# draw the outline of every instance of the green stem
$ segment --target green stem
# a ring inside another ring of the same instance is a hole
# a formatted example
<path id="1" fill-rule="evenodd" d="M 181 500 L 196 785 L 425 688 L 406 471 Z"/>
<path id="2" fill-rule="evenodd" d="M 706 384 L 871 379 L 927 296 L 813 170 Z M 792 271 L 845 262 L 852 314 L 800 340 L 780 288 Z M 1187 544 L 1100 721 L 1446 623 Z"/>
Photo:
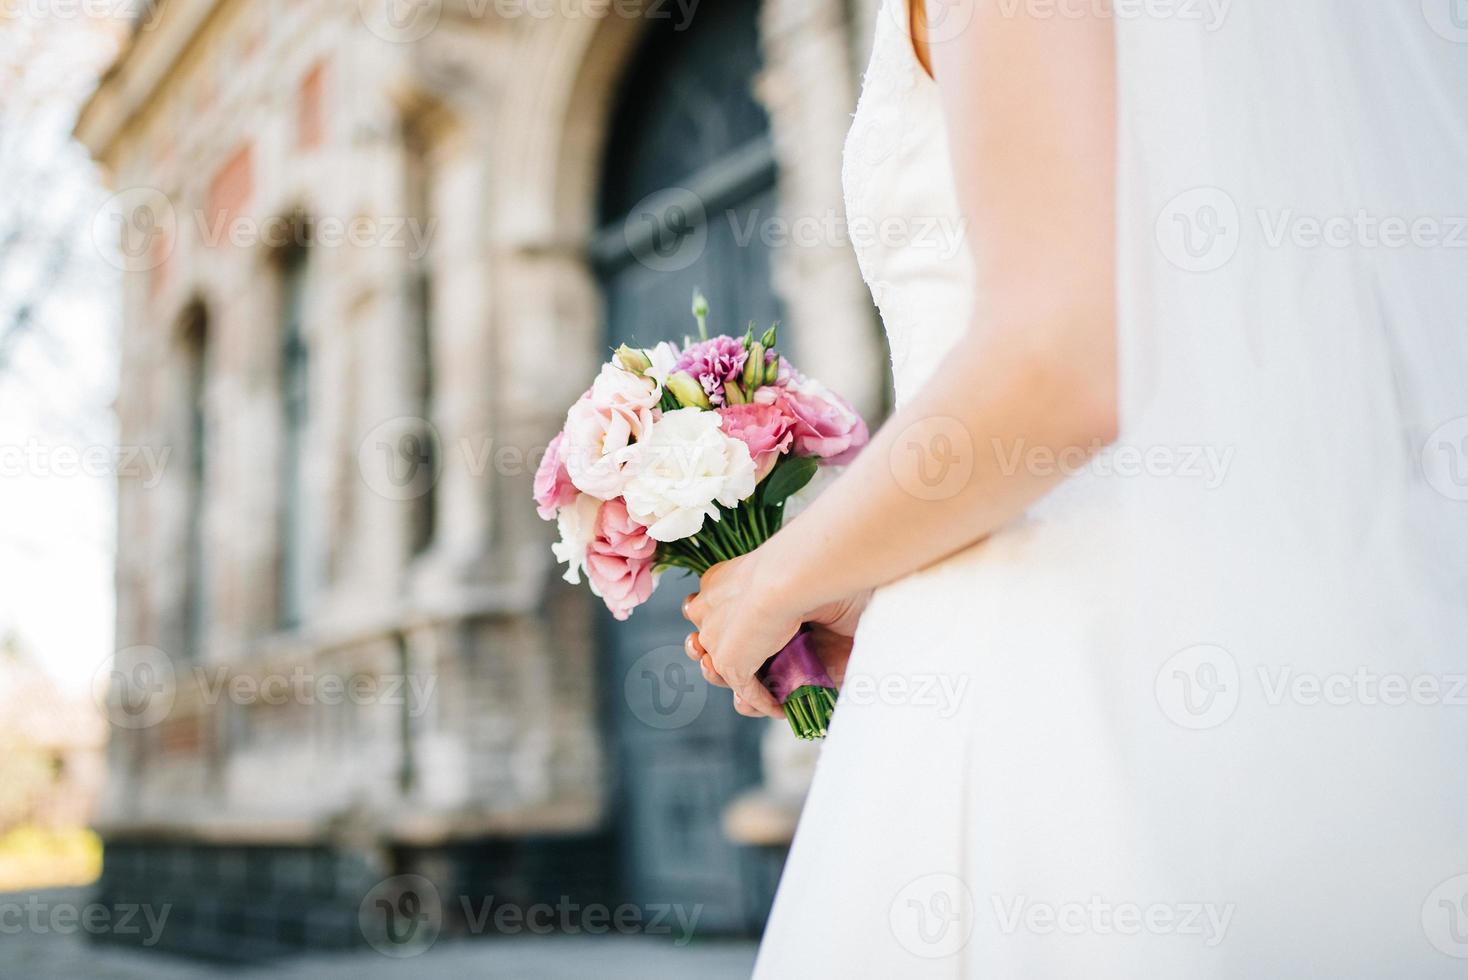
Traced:
<path id="1" fill-rule="evenodd" d="M 687 541 L 676 541 L 663 544 L 670 563 L 686 569 L 700 576 L 708 569 L 709 564 L 705 557 L 697 553 Z"/>
<path id="2" fill-rule="evenodd" d="M 715 564 L 728 560 L 724 554 L 721 546 L 715 535 L 709 533 L 702 538 L 701 544 L 710 554 Z"/>
<path id="3" fill-rule="evenodd" d="M 711 566 L 725 560 L 717 540 L 711 533 L 701 533 L 695 542 L 702 552 L 707 552 L 703 556 Z"/>
<path id="4" fill-rule="evenodd" d="M 739 509 L 728 512 L 727 519 L 730 533 L 737 543 L 742 554 L 746 554 L 754 549 L 744 529 Z"/>
<path id="5" fill-rule="evenodd" d="M 718 534 L 728 553 L 730 558 L 744 554 L 748 550 L 744 545 L 740 537 L 737 526 L 735 526 L 728 511 L 721 511 L 720 520 L 714 523 L 715 532 Z"/>
<path id="6" fill-rule="evenodd" d="M 797 736 L 807 740 L 825 737 L 837 702 L 835 691 L 829 688 L 807 685 L 795 690 L 781 706 L 786 717 Z"/>
<path id="7" fill-rule="evenodd" d="M 703 543 L 708 544 L 709 548 L 715 557 L 723 562 L 727 562 L 729 556 L 725 550 L 724 535 L 720 534 L 718 522 L 714 521 L 706 521 L 703 525 Z"/>
<path id="8" fill-rule="evenodd" d="M 805 724 L 796 699 L 791 698 L 782 705 L 782 709 L 797 736 L 803 739 L 807 738 Z"/>
<path id="9" fill-rule="evenodd" d="M 747 534 L 748 539 L 757 545 L 762 544 L 765 539 L 756 525 L 756 515 L 759 508 L 752 501 L 740 507 L 739 515 Z"/>
<path id="10" fill-rule="evenodd" d="M 727 560 L 727 556 L 724 552 L 723 542 L 712 522 L 705 522 L 704 528 L 699 534 L 700 543 L 712 556 L 716 563 Z"/>

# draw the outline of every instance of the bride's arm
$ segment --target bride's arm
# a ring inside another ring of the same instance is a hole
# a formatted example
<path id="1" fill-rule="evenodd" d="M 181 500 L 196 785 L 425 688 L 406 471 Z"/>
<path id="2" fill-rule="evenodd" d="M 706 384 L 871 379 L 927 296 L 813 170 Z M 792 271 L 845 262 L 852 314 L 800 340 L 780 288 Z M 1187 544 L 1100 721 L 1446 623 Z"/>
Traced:
<path id="1" fill-rule="evenodd" d="M 1114 187 L 1116 140 L 1113 25 L 1107 17 L 1026 16 L 1024 3 L 973 0 L 972 20 L 956 39 L 931 42 L 930 53 L 946 116 L 955 178 L 977 272 L 978 302 L 973 324 L 918 395 L 892 417 L 851 467 L 813 505 L 752 555 L 711 569 L 686 609 L 714 670 L 729 682 L 744 713 L 771 712 L 775 705 L 753 675 L 813 609 L 911 573 L 976 542 L 1017 516 L 1062 478 L 1006 465 L 1032 449 L 1091 451 L 1114 438 L 1116 427 Z M 968 478 L 924 483 L 945 460 Z M 952 4 L 946 16 L 959 16 L 968 8 Z"/>

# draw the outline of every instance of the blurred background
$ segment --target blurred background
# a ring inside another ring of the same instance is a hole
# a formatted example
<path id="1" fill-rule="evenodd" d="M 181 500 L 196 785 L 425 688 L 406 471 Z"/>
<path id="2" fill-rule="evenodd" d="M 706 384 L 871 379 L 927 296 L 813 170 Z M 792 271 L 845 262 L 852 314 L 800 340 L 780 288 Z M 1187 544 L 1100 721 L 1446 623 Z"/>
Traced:
<path id="1" fill-rule="evenodd" d="M 715 331 L 780 321 L 783 350 L 878 421 L 886 407 L 886 349 L 843 222 L 840 155 L 878 10 L 876 0 L 7 0 L 0 8 L 0 640 L 0 942 L 9 976 L 195 976 L 214 969 L 375 976 L 746 976 L 817 753 L 780 724 L 741 720 L 682 656 L 678 604 L 691 584 L 671 578 L 628 624 L 613 624 L 592 597 L 561 582 L 529 493 L 539 454 L 612 345 L 683 336 L 695 286 L 709 294 Z"/>

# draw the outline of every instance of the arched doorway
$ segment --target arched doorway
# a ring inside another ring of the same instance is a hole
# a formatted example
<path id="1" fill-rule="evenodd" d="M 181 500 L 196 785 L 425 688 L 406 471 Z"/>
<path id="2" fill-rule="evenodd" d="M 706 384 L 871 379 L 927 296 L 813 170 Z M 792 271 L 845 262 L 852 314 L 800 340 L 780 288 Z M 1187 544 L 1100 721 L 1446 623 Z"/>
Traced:
<path id="1" fill-rule="evenodd" d="M 765 113 L 751 92 L 759 61 L 756 2 L 743 0 L 701 7 L 688 29 L 680 31 L 672 20 L 653 20 L 620 85 L 605 151 L 599 211 L 600 229 L 590 248 L 604 296 L 609 345 L 627 342 L 645 346 L 694 331 L 689 299 L 696 286 L 708 295 L 713 311 L 710 329 L 733 333 L 751 319 L 764 327 L 781 315 L 770 281 L 770 255 L 758 232 L 775 208 L 775 169 Z M 632 903 L 701 905 L 699 932 L 753 932 L 760 928 L 773 891 L 772 858 L 735 845 L 722 834 L 720 816 L 731 797 L 759 781 L 758 740 L 765 727 L 735 714 L 724 691 L 711 691 L 680 649 L 688 627 L 679 614 L 680 601 L 696 584 L 679 573 L 670 573 L 651 602 L 625 623 L 608 623 L 602 633 L 614 780 L 613 810 L 618 826 L 624 894 Z"/>

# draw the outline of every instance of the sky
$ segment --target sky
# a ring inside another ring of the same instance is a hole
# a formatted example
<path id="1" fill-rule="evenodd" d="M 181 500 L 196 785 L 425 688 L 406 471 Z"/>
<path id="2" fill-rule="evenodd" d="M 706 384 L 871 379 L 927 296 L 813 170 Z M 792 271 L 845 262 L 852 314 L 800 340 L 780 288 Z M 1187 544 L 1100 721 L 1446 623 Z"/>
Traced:
<path id="1" fill-rule="evenodd" d="M 77 111 L 108 59 L 116 38 L 106 24 L 23 13 L 0 13 L 0 233 L 0 637 L 16 634 L 23 649 L 73 693 L 88 691 L 94 674 L 109 663 L 113 647 L 113 598 L 115 422 L 112 413 L 118 358 L 120 274 L 93 236 L 93 220 L 108 196 L 99 171 L 69 134 Z"/>

